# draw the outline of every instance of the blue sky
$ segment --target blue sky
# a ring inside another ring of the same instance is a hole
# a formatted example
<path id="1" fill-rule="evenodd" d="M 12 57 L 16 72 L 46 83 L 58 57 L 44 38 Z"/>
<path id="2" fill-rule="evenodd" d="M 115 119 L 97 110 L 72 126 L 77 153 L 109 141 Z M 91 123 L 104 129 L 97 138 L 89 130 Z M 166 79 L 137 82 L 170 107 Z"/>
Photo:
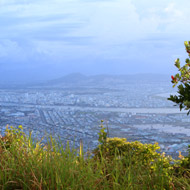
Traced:
<path id="1" fill-rule="evenodd" d="M 29 0 L 0 0 L 0 80 L 32 80 L 57 78 L 70 73 L 79 72 L 87 75 L 96 74 L 124 74 L 147 73 L 156 73 L 171 74 L 177 72 L 174 66 L 175 59 L 179 57 L 183 62 L 187 56 L 184 46 L 184 41 L 189 39 L 190 30 L 189 19 L 189 14 L 190 0 L 124 0 Z"/>

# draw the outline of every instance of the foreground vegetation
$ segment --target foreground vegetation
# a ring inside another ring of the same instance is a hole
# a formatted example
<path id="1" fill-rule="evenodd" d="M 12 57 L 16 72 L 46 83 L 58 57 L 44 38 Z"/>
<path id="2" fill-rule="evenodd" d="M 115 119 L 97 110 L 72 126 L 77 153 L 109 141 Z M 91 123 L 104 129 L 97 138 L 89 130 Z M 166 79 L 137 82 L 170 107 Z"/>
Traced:
<path id="1" fill-rule="evenodd" d="M 157 190 L 172 189 L 190 189 L 190 156 L 185 158 L 181 155 L 179 160 L 174 160 L 170 157 L 160 153 L 158 144 L 142 144 L 139 142 L 127 142 L 126 139 L 114 138 L 108 138 L 103 125 L 101 125 L 101 129 L 99 135 L 99 146 L 91 153 L 84 153 L 81 146 L 79 150 L 69 147 L 69 143 L 65 146 L 51 137 L 46 138 L 48 143 L 44 144 L 40 141 L 36 141 L 32 138 L 32 134 L 26 135 L 23 131 L 22 127 L 16 128 L 7 128 L 5 136 L 0 138 L 0 189 L 10 190 L 13 189 L 27 189 L 36 190 L 49 189 L 56 190 L 60 189 L 69 190 L 106 190 L 111 189 L 120 190 L 125 189 L 134 190 L 159 189 Z"/>

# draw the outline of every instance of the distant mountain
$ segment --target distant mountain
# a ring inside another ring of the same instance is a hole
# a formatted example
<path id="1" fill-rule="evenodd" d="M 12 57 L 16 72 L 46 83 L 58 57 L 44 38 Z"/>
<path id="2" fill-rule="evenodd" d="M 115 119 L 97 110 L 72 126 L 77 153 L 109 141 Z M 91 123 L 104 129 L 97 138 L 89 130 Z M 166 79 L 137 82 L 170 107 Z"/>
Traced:
<path id="1" fill-rule="evenodd" d="M 54 88 L 81 87 L 89 86 L 92 87 L 108 87 L 108 86 L 128 84 L 133 82 L 140 83 L 150 83 L 155 82 L 153 83 L 159 82 L 170 83 L 171 81 L 171 76 L 167 75 L 159 74 L 143 74 L 123 75 L 106 75 L 108 74 L 102 75 L 94 75 L 88 76 L 78 73 L 73 73 L 68 75 L 67 75 L 60 78 L 42 82 L 30 82 L 32 83 L 25 82 L 18 84 L 20 83 L 13 83 L 15 82 L 10 83 L 0 82 L 0 88 L 39 88 L 43 87 L 48 88 Z"/>
<path id="2" fill-rule="evenodd" d="M 47 84 L 54 84 L 69 83 L 76 83 L 84 81 L 86 81 L 88 77 L 79 73 L 74 73 L 67 75 L 60 78 L 48 81 Z"/>
<path id="3" fill-rule="evenodd" d="M 58 86 L 58 87 L 71 85 L 74 86 L 79 86 L 94 85 L 98 86 L 107 85 L 111 85 L 124 84 L 134 82 L 145 82 L 149 83 L 154 82 L 166 82 L 170 83 L 170 77 L 169 75 L 155 74 L 144 74 L 124 75 L 98 75 L 88 76 L 78 73 L 72 73 L 74 74 L 70 74 L 57 79 L 51 80 L 44 83 L 43 85 L 48 86 Z"/>

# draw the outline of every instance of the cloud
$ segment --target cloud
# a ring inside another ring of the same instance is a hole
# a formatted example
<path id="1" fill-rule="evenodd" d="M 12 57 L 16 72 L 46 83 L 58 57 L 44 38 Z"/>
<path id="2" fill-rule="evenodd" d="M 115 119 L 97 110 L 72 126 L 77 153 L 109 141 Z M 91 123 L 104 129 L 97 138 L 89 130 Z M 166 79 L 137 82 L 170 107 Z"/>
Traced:
<path id="1" fill-rule="evenodd" d="M 190 27 L 188 24 L 190 2 L 186 0 L 176 1 L 178 0 L 162 0 L 158 1 L 142 0 L 85 0 L 34 0 L 29 2 L 26 0 L 0 0 L 1 11 L 0 14 L 1 19 L 0 24 L 1 28 L 0 33 L 0 61 L 1 67 L 12 68 L 10 67 L 21 68 L 44 68 L 50 66 L 70 71 L 69 64 L 74 68 L 82 70 L 86 70 L 91 67 L 97 71 L 103 65 L 109 67 L 114 71 L 114 67 L 121 71 L 128 67 L 133 68 L 132 70 L 139 69 L 139 73 L 143 69 L 152 71 L 163 70 L 166 65 L 170 68 L 170 63 L 173 67 L 173 56 L 180 54 L 184 56 L 184 50 L 183 41 L 188 40 L 190 31 Z M 135 66 L 131 66 L 132 61 Z"/>
<path id="2" fill-rule="evenodd" d="M 11 56 L 14 58 L 17 58 L 18 54 L 20 57 L 20 55 L 22 51 L 22 50 L 18 44 L 17 43 L 17 42 L 9 40 L 0 40 L 0 58 L 5 58 L 9 56 L 11 52 Z"/>

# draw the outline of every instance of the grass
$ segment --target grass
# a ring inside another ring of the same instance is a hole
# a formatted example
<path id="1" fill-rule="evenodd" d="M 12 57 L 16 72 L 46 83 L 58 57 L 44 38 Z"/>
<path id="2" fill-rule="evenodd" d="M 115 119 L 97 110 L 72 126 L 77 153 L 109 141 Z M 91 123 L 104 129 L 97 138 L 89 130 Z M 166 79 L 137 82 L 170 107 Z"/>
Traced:
<path id="1" fill-rule="evenodd" d="M 111 148 L 107 145 L 103 144 L 106 140 L 104 131 L 100 132 L 99 136 L 100 146 L 91 154 L 84 153 L 81 149 L 77 150 L 69 146 L 68 142 L 66 147 L 51 137 L 49 136 L 46 144 L 41 143 L 41 141 L 35 141 L 32 137 L 32 133 L 28 136 L 24 133 L 21 126 L 18 128 L 7 128 L 5 136 L 0 139 L 0 188 L 4 190 L 22 189 L 23 190 L 44 190 L 48 189 L 53 190 L 108 190 L 112 189 L 117 190 L 171 190 L 178 190 L 190 189 L 190 174 L 187 167 L 182 167 L 182 161 L 175 161 L 175 164 L 170 163 L 172 159 L 155 151 L 156 146 L 143 145 L 138 143 L 123 143 L 123 145 L 118 145 L 119 148 L 113 148 L 113 142 L 117 142 L 115 140 L 109 141 Z M 124 153 L 120 151 L 122 147 L 127 147 L 132 149 L 125 149 Z"/>

